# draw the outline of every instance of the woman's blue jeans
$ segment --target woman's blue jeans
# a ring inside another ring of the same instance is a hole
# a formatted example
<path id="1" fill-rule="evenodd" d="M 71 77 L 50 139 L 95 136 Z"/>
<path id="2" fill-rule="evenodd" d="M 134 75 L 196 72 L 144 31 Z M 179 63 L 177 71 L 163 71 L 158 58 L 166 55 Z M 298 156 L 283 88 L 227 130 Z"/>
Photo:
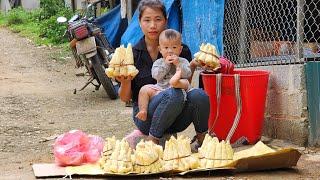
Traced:
<path id="1" fill-rule="evenodd" d="M 134 102 L 133 107 L 133 116 L 134 122 L 137 127 L 143 134 L 150 135 L 157 138 L 161 138 L 165 134 L 171 134 L 183 131 L 192 123 L 194 124 L 195 130 L 198 133 L 202 133 L 208 131 L 208 121 L 210 109 L 209 96 L 201 89 L 193 89 L 187 93 L 187 99 L 185 102 L 183 93 L 181 89 L 169 88 L 155 96 L 150 100 L 148 108 L 148 116 L 146 121 L 141 121 L 135 117 L 139 110 L 137 102 Z"/>

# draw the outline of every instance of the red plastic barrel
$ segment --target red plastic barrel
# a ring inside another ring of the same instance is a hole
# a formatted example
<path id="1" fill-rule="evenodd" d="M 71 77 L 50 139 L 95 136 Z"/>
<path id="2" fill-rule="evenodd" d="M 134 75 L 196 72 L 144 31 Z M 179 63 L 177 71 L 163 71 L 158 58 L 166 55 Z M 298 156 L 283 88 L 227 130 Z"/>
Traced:
<path id="1" fill-rule="evenodd" d="M 269 72 L 261 70 L 236 70 L 231 74 L 223 74 L 221 81 L 221 95 L 218 120 L 214 123 L 217 113 L 216 83 L 216 74 L 202 74 L 203 78 L 204 89 L 209 96 L 210 100 L 210 114 L 208 123 L 209 127 L 217 136 L 221 140 L 226 138 L 233 124 L 237 109 L 235 90 L 234 74 L 240 74 L 240 92 L 242 104 L 242 109 L 239 123 L 235 132 L 230 141 L 233 143 L 239 140 L 243 139 L 247 140 L 249 144 L 254 144 L 260 139 L 263 125 L 266 96 L 268 86 Z"/>

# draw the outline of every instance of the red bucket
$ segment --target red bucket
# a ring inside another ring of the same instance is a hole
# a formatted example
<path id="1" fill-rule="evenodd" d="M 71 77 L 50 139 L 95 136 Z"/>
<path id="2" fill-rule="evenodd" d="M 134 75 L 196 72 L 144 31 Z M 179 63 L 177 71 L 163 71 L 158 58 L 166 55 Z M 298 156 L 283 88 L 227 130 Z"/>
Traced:
<path id="1" fill-rule="evenodd" d="M 268 86 L 269 72 L 261 70 L 236 70 L 231 74 L 222 74 L 221 81 L 221 93 L 219 106 L 217 109 L 217 89 L 216 84 L 217 78 L 217 74 L 206 74 L 202 73 L 203 79 L 204 89 L 209 96 L 210 102 L 210 114 L 208 123 L 210 132 L 216 135 L 221 140 L 227 138 L 228 134 L 234 123 L 237 112 L 239 108 L 237 104 L 235 82 L 234 74 L 239 74 L 240 80 L 240 88 L 241 110 L 239 122 L 230 140 L 231 143 L 240 142 L 245 140 L 250 144 L 256 143 L 261 137 L 262 128 L 264 119 L 264 115 L 266 96 Z M 219 109 L 218 117 L 216 119 L 218 109 Z"/>

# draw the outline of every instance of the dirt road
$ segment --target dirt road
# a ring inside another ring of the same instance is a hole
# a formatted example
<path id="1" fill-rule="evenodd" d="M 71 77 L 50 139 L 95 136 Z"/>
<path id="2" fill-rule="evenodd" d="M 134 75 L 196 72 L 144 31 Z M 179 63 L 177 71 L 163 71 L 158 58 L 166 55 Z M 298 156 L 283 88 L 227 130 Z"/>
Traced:
<path id="1" fill-rule="evenodd" d="M 118 100 L 110 100 L 102 89 L 95 91 L 93 86 L 89 86 L 83 91 L 73 94 L 74 88 L 80 88 L 86 81 L 85 77 L 76 77 L 75 74 L 80 72 L 74 68 L 73 59 L 67 58 L 65 62 L 53 60 L 52 55 L 58 50 L 41 47 L 36 47 L 28 40 L 10 32 L 6 29 L 0 28 L 0 101 L 0 160 L 1 164 L 0 171 L 0 178 L 20 177 L 20 179 L 29 179 L 34 178 L 32 173 L 30 164 L 38 162 L 53 162 L 51 145 L 53 141 L 50 138 L 72 129 L 80 129 L 86 132 L 104 137 L 115 135 L 120 138 L 124 136 L 127 130 L 133 129 L 133 124 L 130 119 L 131 113 L 131 108 L 125 108 L 123 103 Z"/>
<path id="2" fill-rule="evenodd" d="M 113 135 L 121 139 L 129 130 L 134 128 L 131 119 L 131 108 L 126 108 L 120 100 L 110 100 L 103 90 L 95 91 L 93 86 L 89 86 L 83 91 L 73 94 L 74 88 L 79 88 L 85 83 L 85 78 L 74 76 L 80 71 L 74 68 L 74 62 L 71 57 L 67 57 L 65 61 L 57 61 L 52 56 L 58 49 L 34 46 L 31 41 L 20 37 L 16 34 L 12 33 L 4 28 L 0 28 L 0 141 L 0 179 L 35 179 L 31 166 L 32 163 L 49 162 L 53 162 L 52 148 L 52 144 L 56 136 L 72 129 L 80 129 L 88 133 L 98 135 L 102 137 L 107 137 Z M 224 174 L 216 176 L 216 178 L 230 179 L 239 178 L 243 179 L 280 178 L 319 178 L 320 158 L 320 153 L 315 151 L 305 155 L 300 159 L 297 169 L 283 170 L 265 172 L 251 173 L 228 175 Z"/>

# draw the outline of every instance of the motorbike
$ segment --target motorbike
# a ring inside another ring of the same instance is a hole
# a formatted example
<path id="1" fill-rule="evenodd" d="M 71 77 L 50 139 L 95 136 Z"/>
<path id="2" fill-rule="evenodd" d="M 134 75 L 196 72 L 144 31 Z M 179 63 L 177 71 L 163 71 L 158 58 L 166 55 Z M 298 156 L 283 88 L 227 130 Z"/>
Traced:
<path id="1" fill-rule="evenodd" d="M 112 99 L 116 99 L 118 95 L 117 94 L 113 81 L 105 74 L 105 70 L 108 66 L 111 59 L 111 56 L 114 51 L 114 49 L 110 44 L 103 34 L 100 28 L 94 23 L 96 6 L 103 1 L 100 0 L 88 5 L 85 11 L 81 14 L 75 14 L 72 18 L 68 20 L 64 17 L 58 17 L 57 20 L 60 23 L 67 23 L 67 29 L 65 33 L 69 41 L 70 47 L 73 55 L 76 62 L 76 67 L 79 68 L 85 66 L 90 78 L 88 79 L 86 83 L 79 91 L 83 90 L 85 88 L 90 84 L 94 85 L 96 90 L 98 90 L 102 84 L 108 96 Z M 99 84 L 94 84 L 94 79 Z"/>

